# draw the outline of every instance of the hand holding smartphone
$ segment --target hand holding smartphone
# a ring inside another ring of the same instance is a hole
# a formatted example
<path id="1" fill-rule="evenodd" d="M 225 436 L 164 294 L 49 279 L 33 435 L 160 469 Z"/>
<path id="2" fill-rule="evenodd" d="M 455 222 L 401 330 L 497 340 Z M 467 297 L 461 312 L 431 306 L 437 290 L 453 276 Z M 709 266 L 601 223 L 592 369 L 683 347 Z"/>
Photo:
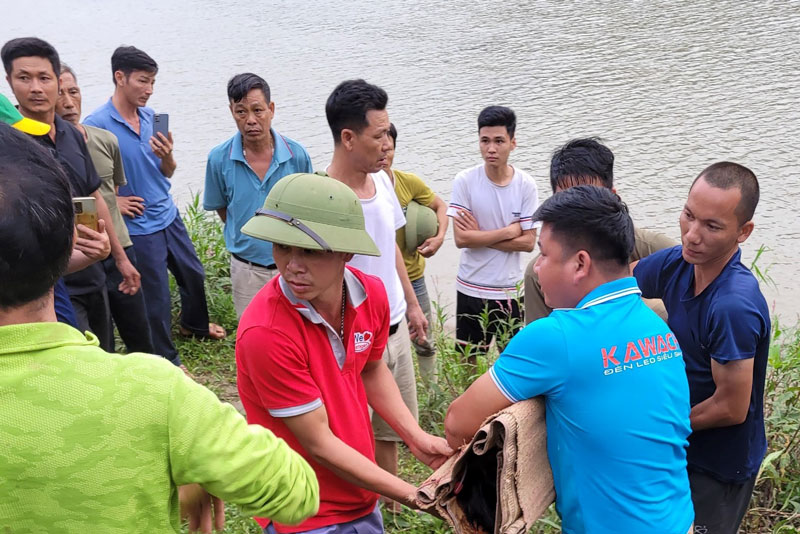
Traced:
<path id="1" fill-rule="evenodd" d="M 168 114 L 155 114 L 153 120 L 153 135 L 150 140 L 150 145 L 155 155 L 163 161 L 170 161 L 172 157 L 173 145 L 172 137 L 169 131 L 169 118 Z M 168 177 L 174 172 L 174 162 L 172 172 L 163 170 Z"/>
<path id="2" fill-rule="evenodd" d="M 98 231 L 98 216 L 96 204 L 96 199 L 93 197 L 76 197 L 72 199 L 75 213 L 75 225 L 82 224 L 90 228 L 95 231 Z"/>
<path id="3" fill-rule="evenodd" d="M 160 114 L 155 114 L 153 122 L 153 136 L 157 139 L 155 140 L 162 141 L 158 134 L 161 133 L 165 138 L 169 139 L 169 115 L 165 113 Z"/>

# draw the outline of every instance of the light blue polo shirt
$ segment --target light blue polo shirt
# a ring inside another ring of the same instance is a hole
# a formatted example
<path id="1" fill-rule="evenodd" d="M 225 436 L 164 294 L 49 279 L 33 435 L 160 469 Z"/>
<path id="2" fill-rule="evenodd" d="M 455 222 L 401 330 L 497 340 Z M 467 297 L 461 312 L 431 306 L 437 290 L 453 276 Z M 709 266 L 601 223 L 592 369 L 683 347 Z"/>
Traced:
<path id="1" fill-rule="evenodd" d="M 133 217 L 123 217 L 131 235 L 148 235 L 164 229 L 172 223 L 179 212 L 170 194 L 171 182 L 160 170 L 161 161 L 151 149 L 149 141 L 153 134 L 153 121 L 154 111 L 147 107 L 139 107 L 140 131 L 138 135 L 122 117 L 109 98 L 107 103 L 97 109 L 84 120 L 85 124 L 110 131 L 118 138 L 127 184 L 119 187 L 119 196 L 138 196 L 144 198 L 145 210 L 141 216 Z"/>
<path id="2" fill-rule="evenodd" d="M 514 337 L 489 372 L 500 391 L 513 402 L 544 394 L 546 402 L 548 453 L 555 483 L 557 511 L 561 517 L 564 534 L 616 534 L 621 533 L 686 534 L 694 518 L 687 471 L 686 448 L 690 431 L 689 390 L 681 351 L 676 337 L 662 320 L 643 303 L 635 278 L 626 277 L 596 287 L 573 309 L 559 309 L 527 326 Z"/>
<path id="3" fill-rule="evenodd" d="M 241 234 L 241 227 L 262 208 L 269 192 L 278 180 L 290 174 L 304 172 L 309 173 L 313 172 L 310 158 L 304 147 L 297 142 L 281 135 L 271 128 L 274 144 L 274 149 L 272 161 L 263 182 L 252 169 L 244 157 L 241 133 L 237 132 L 233 137 L 212 149 L 209 154 L 207 162 L 203 206 L 205 210 L 227 209 L 224 237 L 228 250 L 244 259 L 263 265 L 273 264 L 272 243 Z"/>

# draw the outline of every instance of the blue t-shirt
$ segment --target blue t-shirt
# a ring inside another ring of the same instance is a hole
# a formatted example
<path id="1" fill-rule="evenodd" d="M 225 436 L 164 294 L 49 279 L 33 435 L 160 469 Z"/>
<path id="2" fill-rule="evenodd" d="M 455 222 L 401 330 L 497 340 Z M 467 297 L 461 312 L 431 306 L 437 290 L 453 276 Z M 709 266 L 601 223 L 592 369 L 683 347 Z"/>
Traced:
<path id="1" fill-rule="evenodd" d="M 754 358 L 754 372 L 749 409 L 743 424 L 697 431 L 689 437 L 688 461 L 689 469 L 704 472 L 723 482 L 741 482 L 756 475 L 766 451 L 766 441 L 763 414 L 764 386 L 770 339 L 770 322 L 768 306 L 752 273 L 740 261 L 741 251 L 737 251 L 715 280 L 700 295 L 694 296 L 694 267 L 683 259 L 681 246 L 659 251 L 641 260 L 635 269 L 634 274 L 645 297 L 663 299 L 670 327 L 675 333 L 684 352 L 692 406 L 710 398 L 716 389 L 711 372 L 711 358 L 722 364 L 735 360 Z"/>
<path id="2" fill-rule="evenodd" d="M 154 111 L 146 107 L 139 107 L 140 133 L 136 134 L 133 129 L 122 117 L 110 99 L 107 103 L 97 109 L 84 120 L 85 124 L 110 131 L 118 138 L 127 184 L 119 187 L 119 196 L 138 196 L 144 199 L 145 208 L 142 215 L 134 217 L 124 217 L 130 235 L 149 235 L 164 229 L 172 223 L 179 212 L 170 194 L 171 182 L 160 170 L 161 161 L 151 149 L 149 142 L 153 134 L 153 121 Z"/>
<path id="3" fill-rule="evenodd" d="M 620 533 L 685 534 L 694 519 L 686 463 L 686 439 L 690 432 L 688 386 L 680 346 L 666 324 L 643 303 L 634 278 L 626 277 L 596 287 L 573 309 L 555 309 L 550 316 L 534 321 L 514 337 L 489 372 L 502 393 L 513 402 L 544 394 L 546 403 L 547 447 L 555 485 L 557 510 L 561 517 L 564 534 L 616 534 Z"/>
<path id="4" fill-rule="evenodd" d="M 241 229 L 244 224 L 255 215 L 256 210 L 261 209 L 269 192 L 278 180 L 290 174 L 303 172 L 308 173 L 313 172 L 310 158 L 302 145 L 271 130 L 274 146 L 272 161 L 262 182 L 248 164 L 243 154 L 242 137 L 238 131 L 233 137 L 211 150 L 207 162 L 203 206 L 205 210 L 227 209 L 224 237 L 228 251 L 247 260 L 263 265 L 273 264 L 272 243 L 242 234 Z"/>
<path id="5" fill-rule="evenodd" d="M 54 306 L 56 315 L 58 322 L 67 324 L 77 329 L 79 329 L 76 313 L 69 297 L 68 290 L 64 282 L 63 278 L 59 278 L 54 285 Z"/>

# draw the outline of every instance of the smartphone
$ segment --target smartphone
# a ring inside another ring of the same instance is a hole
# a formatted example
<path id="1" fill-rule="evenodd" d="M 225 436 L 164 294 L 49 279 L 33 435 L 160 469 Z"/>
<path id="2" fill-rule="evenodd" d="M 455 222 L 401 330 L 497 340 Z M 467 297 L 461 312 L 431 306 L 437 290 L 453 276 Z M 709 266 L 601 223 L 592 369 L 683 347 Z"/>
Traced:
<path id="1" fill-rule="evenodd" d="M 160 137 L 156 134 L 162 133 L 165 138 L 169 138 L 168 134 L 169 130 L 169 115 L 165 113 L 160 114 L 154 114 L 153 131 L 153 136 L 160 141 Z"/>
<path id="2" fill-rule="evenodd" d="M 82 224 L 96 231 L 98 230 L 98 217 L 96 203 L 96 199 L 93 197 L 76 197 L 72 199 L 75 213 L 75 224 Z"/>

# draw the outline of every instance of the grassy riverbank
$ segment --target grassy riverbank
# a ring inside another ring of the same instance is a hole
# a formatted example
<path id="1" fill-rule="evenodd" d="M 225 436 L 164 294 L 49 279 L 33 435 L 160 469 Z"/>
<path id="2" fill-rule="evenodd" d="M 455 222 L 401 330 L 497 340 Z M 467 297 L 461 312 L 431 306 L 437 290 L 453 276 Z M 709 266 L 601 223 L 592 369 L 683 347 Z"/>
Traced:
<path id="1" fill-rule="evenodd" d="M 777 322 L 773 325 L 774 337 L 771 349 L 765 400 L 769 449 L 742 532 L 753 533 L 800 534 L 800 332 L 796 327 L 788 328 Z M 221 227 L 217 220 L 203 213 L 196 196 L 185 215 L 184 221 L 206 270 L 210 318 L 226 328 L 229 333 L 227 340 L 217 342 L 178 338 L 178 347 L 186 365 L 198 380 L 227 401 L 237 401 L 234 347 L 236 316 L 230 295 L 229 256 L 224 246 Z M 442 436 L 444 415 L 449 403 L 471 383 L 474 377 L 468 368 L 462 365 L 452 349 L 452 340 L 440 329 L 446 318 L 440 315 L 435 338 L 439 352 L 439 383 L 430 389 L 419 383 L 420 424 L 428 431 Z M 395 518 L 385 517 L 387 533 L 425 534 L 450 532 L 441 521 L 407 510 Z M 400 471 L 402 477 L 414 483 L 422 482 L 431 471 L 414 459 L 406 449 L 401 449 Z M 238 515 L 233 507 L 229 507 L 226 532 L 234 534 L 256 534 L 260 532 L 254 522 Z M 530 532 L 538 534 L 549 534 L 559 532 L 557 516 L 552 509 Z M 477 373 L 486 371 L 488 361 L 480 357 Z M 173 291 L 173 312 L 177 314 L 178 291 Z"/>

